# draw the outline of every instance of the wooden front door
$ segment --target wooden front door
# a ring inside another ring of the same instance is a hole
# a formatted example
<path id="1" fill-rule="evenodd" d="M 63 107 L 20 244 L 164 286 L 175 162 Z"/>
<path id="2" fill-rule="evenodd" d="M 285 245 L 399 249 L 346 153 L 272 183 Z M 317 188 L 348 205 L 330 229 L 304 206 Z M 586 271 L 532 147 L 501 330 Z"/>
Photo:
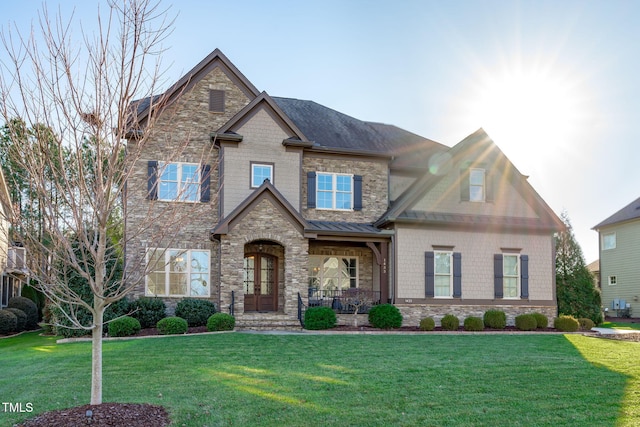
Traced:
<path id="1" fill-rule="evenodd" d="M 271 255 L 263 254 L 246 254 L 244 260 L 244 311 L 277 311 L 277 258 Z"/>

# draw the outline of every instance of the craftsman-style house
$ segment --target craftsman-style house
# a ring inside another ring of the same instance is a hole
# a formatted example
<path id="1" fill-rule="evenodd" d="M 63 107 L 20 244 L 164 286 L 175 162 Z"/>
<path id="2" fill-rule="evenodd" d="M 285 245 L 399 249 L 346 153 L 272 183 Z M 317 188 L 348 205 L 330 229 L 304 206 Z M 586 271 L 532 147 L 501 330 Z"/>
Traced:
<path id="1" fill-rule="evenodd" d="M 168 90 L 157 112 L 144 101 L 137 107 L 141 123 L 151 113 L 157 114 L 158 124 L 153 141 L 136 161 L 127 194 L 127 227 L 141 229 L 135 219 L 156 208 L 158 219 L 169 221 L 182 209 L 189 210 L 189 218 L 163 247 L 151 246 L 144 234 L 127 248 L 127 274 L 133 277 L 143 262 L 154 266 L 135 294 L 162 297 L 170 306 L 183 297 L 206 298 L 216 303 L 220 310 L 234 313 L 238 327 L 295 326 L 301 308 L 322 304 L 344 311 L 349 305 L 349 296 L 356 293 L 369 304 L 392 302 L 402 311 L 406 324 L 417 324 L 422 317 L 432 316 L 437 320 L 449 312 L 462 318 L 496 308 L 506 311 L 510 323 L 518 313 L 541 312 L 553 317 L 556 313 L 553 234 L 564 225 L 484 131 L 478 130 L 451 148 L 390 125 L 361 121 L 310 101 L 277 97 L 261 92 L 217 49 Z"/>

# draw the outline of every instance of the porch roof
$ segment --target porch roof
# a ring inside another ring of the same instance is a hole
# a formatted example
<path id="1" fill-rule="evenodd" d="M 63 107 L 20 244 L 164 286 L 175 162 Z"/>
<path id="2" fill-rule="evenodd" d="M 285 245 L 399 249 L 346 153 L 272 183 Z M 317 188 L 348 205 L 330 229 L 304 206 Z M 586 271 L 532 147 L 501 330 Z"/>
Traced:
<path id="1" fill-rule="evenodd" d="M 316 237 L 321 236 L 347 237 L 388 239 L 393 234 L 392 230 L 379 229 L 370 223 L 340 222 L 332 221 L 307 220 L 308 225 L 305 229 L 305 234 L 315 234 Z"/>

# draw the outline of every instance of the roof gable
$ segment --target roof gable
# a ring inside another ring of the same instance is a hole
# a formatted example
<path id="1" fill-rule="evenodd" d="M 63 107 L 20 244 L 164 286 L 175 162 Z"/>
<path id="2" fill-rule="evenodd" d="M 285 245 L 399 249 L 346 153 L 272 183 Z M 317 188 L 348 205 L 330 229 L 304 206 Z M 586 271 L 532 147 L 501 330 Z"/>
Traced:
<path id="1" fill-rule="evenodd" d="M 632 220 L 640 218 L 640 198 L 633 201 L 592 228 L 596 230 L 606 226 L 611 225 L 618 223 Z"/>

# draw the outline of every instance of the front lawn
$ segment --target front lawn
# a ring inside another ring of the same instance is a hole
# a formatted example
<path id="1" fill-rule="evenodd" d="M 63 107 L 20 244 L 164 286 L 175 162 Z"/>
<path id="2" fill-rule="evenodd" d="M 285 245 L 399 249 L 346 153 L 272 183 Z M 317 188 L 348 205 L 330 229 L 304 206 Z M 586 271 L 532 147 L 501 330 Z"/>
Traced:
<path id="1" fill-rule="evenodd" d="M 229 333 L 216 335 L 189 336 L 104 342 L 104 401 L 163 404 L 171 414 L 174 426 L 288 426 L 321 425 L 359 426 L 418 425 L 493 426 L 497 425 L 548 426 L 596 425 L 601 426 L 631 426 L 640 416 L 640 404 L 635 393 L 640 389 L 640 344 L 568 335 L 272 335 Z M 32 403 L 34 411 L 30 414 L 0 413 L 0 425 L 9 425 L 40 412 L 88 403 L 90 384 L 90 343 L 56 345 L 54 339 L 32 333 L 0 341 L 0 398 L 4 402 Z"/>

